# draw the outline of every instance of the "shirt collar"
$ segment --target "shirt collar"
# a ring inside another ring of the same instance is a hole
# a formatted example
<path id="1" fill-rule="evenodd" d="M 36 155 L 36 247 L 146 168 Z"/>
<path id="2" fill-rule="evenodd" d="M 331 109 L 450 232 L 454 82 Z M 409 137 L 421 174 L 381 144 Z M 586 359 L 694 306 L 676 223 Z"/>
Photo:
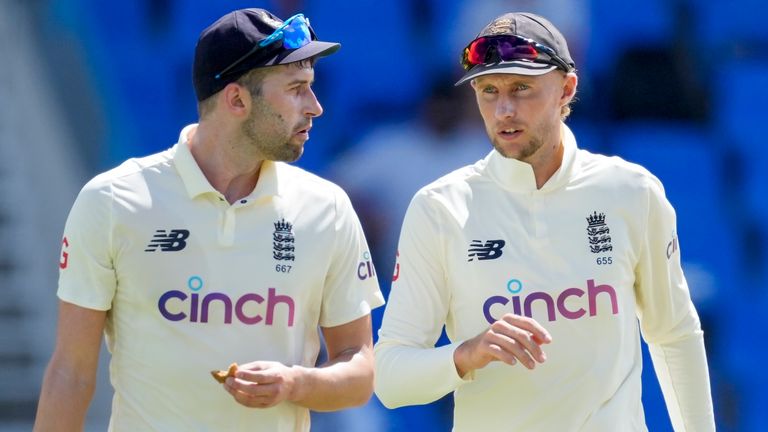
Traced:
<path id="1" fill-rule="evenodd" d="M 532 193 L 537 191 L 534 173 L 531 165 L 512 158 L 506 158 L 494 149 L 485 159 L 486 171 L 492 179 L 510 191 Z M 546 191 L 554 189 L 565 184 L 571 177 L 578 148 L 573 133 L 565 124 L 561 122 L 562 132 L 562 143 L 564 147 L 563 159 L 560 167 L 542 187 L 540 191 Z"/>
<path id="2" fill-rule="evenodd" d="M 189 197 L 193 199 L 203 194 L 212 193 L 219 197 L 223 195 L 216 190 L 210 184 L 200 168 L 190 150 L 188 136 L 196 128 L 198 124 L 190 124 L 182 129 L 177 143 L 173 148 L 173 161 L 184 185 Z M 280 190 L 278 176 L 279 164 L 275 162 L 264 160 L 259 173 L 259 178 L 256 186 L 248 197 L 255 198 L 279 195 Z"/>

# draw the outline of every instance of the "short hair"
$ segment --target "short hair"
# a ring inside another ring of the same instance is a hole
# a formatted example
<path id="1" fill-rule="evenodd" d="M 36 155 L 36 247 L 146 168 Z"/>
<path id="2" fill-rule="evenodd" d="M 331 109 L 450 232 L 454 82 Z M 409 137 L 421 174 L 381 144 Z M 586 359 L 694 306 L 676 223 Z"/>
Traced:
<path id="1" fill-rule="evenodd" d="M 568 103 L 562 107 L 561 108 L 561 120 L 565 121 L 572 111 L 571 105 L 574 101 L 575 95 Z"/>
<path id="2" fill-rule="evenodd" d="M 273 65 L 268 67 L 260 67 L 252 69 L 240 77 L 235 82 L 243 87 L 247 88 L 252 97 L 257 98 L 261 96 L 263 82 L 265 77 L 275 69 Z M 217 93 L 210 96 L 202 101 L 198 102 L 198 113 L 200 120 L 212 112 L 215 106 Z M 316 57 L 309 58 L 286 64 L 283 66 L 294 67 L 299 69 L 312 68 L 316 62 Z"/>

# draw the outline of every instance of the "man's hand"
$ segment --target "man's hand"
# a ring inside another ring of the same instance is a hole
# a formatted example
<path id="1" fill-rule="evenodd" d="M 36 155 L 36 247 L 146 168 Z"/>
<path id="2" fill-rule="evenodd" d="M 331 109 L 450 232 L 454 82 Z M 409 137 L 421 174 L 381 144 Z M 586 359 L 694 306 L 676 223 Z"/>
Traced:
<path id="1" fill-rule="evenodd" d="M 373 391 L 374 371 L 374 362 L 372 348 L 370 315 L 366 315 L 353 321 L 333 327 L 322 327 L 328 355 L 328 361 L 316 367 L 309 367 L 298 365 L 289 366 L 275 361 L 256 361 L 240 365 L 234 377 L 227 377 L 224 386 L 237 402 L 247 407 L 264 408 L 275 406 L 282 402 L 289 402 L 317 411 L 333 411 L 365 404 L 370 398 Z"/>
<path id="2" fill-rule="evenodd" d="M 281 363 L 272 361 L 256 361 L 239 366 L 235 378 L 227 378 L 224 385 L 225 389 L 232 395 L 237 402 L 247 407 L 260 408 L 268 408 L 276 405 L 284 401 L 291 401 L 295 399 L 295 394 L 300 385 L 297 381 L 300 379 L 300 367 L 289 367 Z"/>
<path id="3" fill-rule="evenodd" d="M 529 369 L 534 369 L 536 362 L 543 363 L 547 358 L 540 345 L 552 342 L 551 336 L 538 322 L 531 318 L 507 313 L 499 320 L 495 322 L 485 331 L 477 336 L 462 343 L 454 352 L 454 361 L 458 374 L 462 377 L 474 370 L 483 368 L 492 361 L 502 361 L 507 364 L 514 365 L 519 361 Z"/>

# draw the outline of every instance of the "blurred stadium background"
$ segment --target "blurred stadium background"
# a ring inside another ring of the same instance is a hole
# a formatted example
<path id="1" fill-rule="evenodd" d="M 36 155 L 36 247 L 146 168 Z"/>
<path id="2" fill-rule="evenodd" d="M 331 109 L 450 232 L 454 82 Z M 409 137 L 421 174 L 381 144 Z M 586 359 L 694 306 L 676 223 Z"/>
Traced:
<path id="1" fill-rule="evenodd" d="M 491 19 L 504 11 L 527 10 L 547 16 L 566 34 L 580 74 L 579 99 L 568 122 L 582 147 L 640 162 L 660 177 L 677 212 L 684 266 L 706 335 L 718 428 L 722 431 L 768 431 L 768 369 L 760 364 L 768 355 L 768 292 L 768 147 L 763 130 L 768 113 L 768 5 L 764 0 L 323 0 L 247 1 L 137 0 L 118 2 L 91 0 L 0 0 L 0 285 L 0 431 L 30 430 L 44 368 L 52 350 L 55 332 L 57 265 L 63 224 L 74 197 L 87 179 L 131 156 L 141 156 L 173 146 L 182 127 L 197 120 L 191 81 L 192 53 L 199 32 L 225 12 L 242 7 L 265 7 L 283 18 L 304 11 L 322 39 L 342 42 L 342 51 L 317 65 L 315 90 L 326 112 L 315 124 L 303 158 L 296 164 L 335 180 L 347 188 L 364 221 L 383 289 L 388 292 L 399 220 L 412 193 L 439 174 L 481 158 L 489 150 L 468 88 L 452 89 L 449 83 L 461 72 L 457 61 L 462 47 Z M 316 415 L 313 430 L 442 431 L 450 429 L 451 401 L 449 397 L 425 406 L 386 410 L 374 399 L 365 407 L 341 413 Z M 647 355 L 643 397 L 650 431 L 672 430 Z M 89 413 L 87 430 L 106 430 L 111 395 L 102 361 L 99 387 Z M 381 309 L 374 315 L 376 327 L 380 323 Z"/>

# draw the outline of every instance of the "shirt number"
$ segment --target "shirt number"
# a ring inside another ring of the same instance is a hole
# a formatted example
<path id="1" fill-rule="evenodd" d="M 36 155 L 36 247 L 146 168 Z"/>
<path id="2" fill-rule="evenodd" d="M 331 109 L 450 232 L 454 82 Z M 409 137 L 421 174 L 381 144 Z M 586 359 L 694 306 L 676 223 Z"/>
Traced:
<path id="1" fill-rule="evenodd" d="M 292 267 L 291 265 L 281 264 L 277 264 L 275 268 L 276 272 L 285 273 L 290 273 Z"/>
<path id="2" fill-rule="evenodd" d="M 612 264 L 612 257 L 598 257 L 596 260 L 597 265 L 608 265 Z"/>

